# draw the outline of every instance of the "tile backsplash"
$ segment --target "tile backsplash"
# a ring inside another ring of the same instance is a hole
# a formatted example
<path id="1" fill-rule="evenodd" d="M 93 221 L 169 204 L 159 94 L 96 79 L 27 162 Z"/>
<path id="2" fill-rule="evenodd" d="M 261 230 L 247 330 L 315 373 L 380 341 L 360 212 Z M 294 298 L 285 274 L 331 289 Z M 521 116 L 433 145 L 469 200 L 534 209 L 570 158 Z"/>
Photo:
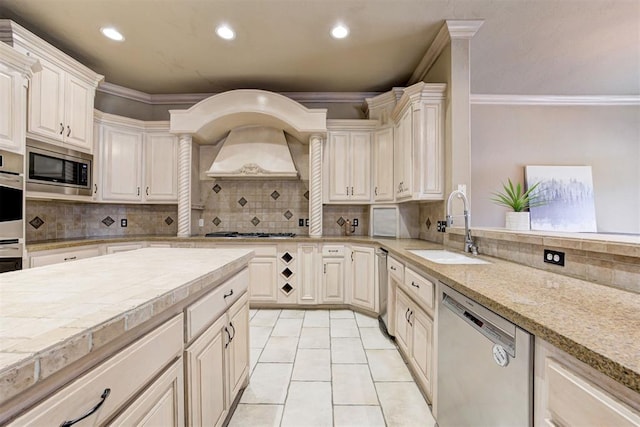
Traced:
<path id="1" fill-rule="evenodd" d="M 25 217 L 26 223 L 26 242 L 31 243 L 54 239 L 67 239 L 91 237 L 140 235 L 177 235 L 177 205 L 145 205 L 101 204 L 27 200 Z M 121 227 L 121 219 L 127 219 L 127 227 Z"/>
<path id="2" fill-rule="evenodd" d="M 359 236 L 364 236 L 369 235 L 369 218 L 370 206 L 366 205 L 323 205 L 323 236 L 339 236 L 344 235 L 344 221 L 348 219 L 352 221 L 357 218 L 359 223 L 352 235 Z"/>
<path id="3" fill-rule="evenodd" d="M 296 233 L 298 235 L 308 235 L 308 227 L 305 220 L 309 218 L 308 182 L 303 180 L 220 180 L 200 180 L 200 196 L 205 208 L 200 211 L 193 211 L 195 218 L 204 220 L 204 227 L 192 226 L 192 235 L 203 235 L 210 232 L 221 231 L 256 232 Z M 299 219 L 303 220 L 303 226 L 299 225 Z"/>
<path id="4" fill-rule="evenodd" d="M 436 243 L 443 244 L 444 234 L 437 231 L 437 222 L 444 220 L 446 215 L 445 208 L 445 202 L 441 201 L 420 203 L 420 210 L 419 221 L 420 231 L 419 238 L 425 240 Z"/>

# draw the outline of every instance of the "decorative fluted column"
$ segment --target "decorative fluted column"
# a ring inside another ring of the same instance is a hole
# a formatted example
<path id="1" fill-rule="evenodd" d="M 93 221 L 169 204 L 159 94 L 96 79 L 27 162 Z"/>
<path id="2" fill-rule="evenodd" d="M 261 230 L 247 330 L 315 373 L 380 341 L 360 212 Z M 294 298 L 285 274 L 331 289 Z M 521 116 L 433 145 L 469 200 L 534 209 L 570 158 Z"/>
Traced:
<path id="1" fill-rule="evenodd" d="M 322 152 L 323 136 L 315 134 L 311 136 L 309 141 L 310 159 L 309 163 L 310 167 L 309 173 L 310 177 L 309 194 L 309 225 L 310 223 L 309 234 L 310 237 L 322 237 L 323 217 L 322 192 Z"/>
<path id="2" fill-rule="evenodd" d="M 177 237 L 189 237 L 191 234 L 191 166 L 192 144 L 192 135 L 188 134 L 179 136 L 178 171 L 178 228 Z"/>

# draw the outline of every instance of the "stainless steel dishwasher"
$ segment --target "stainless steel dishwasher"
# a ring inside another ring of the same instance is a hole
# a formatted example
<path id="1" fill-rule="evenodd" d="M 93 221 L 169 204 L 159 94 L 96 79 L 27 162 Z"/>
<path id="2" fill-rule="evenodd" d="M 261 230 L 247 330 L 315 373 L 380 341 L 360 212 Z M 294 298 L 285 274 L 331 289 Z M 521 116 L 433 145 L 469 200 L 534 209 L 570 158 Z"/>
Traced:
<path id="1" fill-rule="evenodd" d="M 439 427 L 487 426 L 496 427 L 532 426 L 533 421 L 533 342 L 532 335 L 488 309 L 441 283 L 439 292 L 438 339 L 437 422 Z"/>
<path id="2" fill-rule="evenodd" d="M 388 329 L 389 320 L 388 300 L 389 289 L 388 288 L 388 282 L 387 261 L 388 251 L 382 248 L 378 248 L 376 252 L 378 262 L 377 266 L 378 270 L 379 298 L 379 316 L 378 318 L 382 332 L 393 339 L 394 337 L 389 334 Z"/>

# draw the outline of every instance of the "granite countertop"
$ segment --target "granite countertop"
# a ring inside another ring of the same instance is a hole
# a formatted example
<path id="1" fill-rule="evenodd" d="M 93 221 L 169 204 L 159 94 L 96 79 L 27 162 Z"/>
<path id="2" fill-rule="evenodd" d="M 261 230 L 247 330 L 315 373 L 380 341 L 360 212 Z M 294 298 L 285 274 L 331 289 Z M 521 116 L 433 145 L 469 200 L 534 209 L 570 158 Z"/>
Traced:
<path id="1" fill-rule="evenodd" d="M 312 238 L 298 237 L 291 239 L 254 239 L 194 237 L 190 238 L 137 236 L 131 238 L 87 240 L 41 243 L 27 246 L 29 251 L 50 249 L 96 243 L 109 243 L 133 241 L 164 241 L 196 245 L 206 242 L 211 244 L 230 243 L 272 244 L 303 241 L 357 243 L 379 245 L 389 250 L 391 255 L 404 261 L 411 267 L 430 275 L 491 309 L 524 329 L 545 340 L 636 392 L 640 392 L 640 313 L 640 295 L 633 293 L 553 273 L 490 257 L 479 256 L 491 263 L 482 265 L 446 265 L 434 263 L 412 254 L 408 249 L 443 249 L 444 246 L 421 240 L 374 238 L 365 236 Z"/>
<path id="2" fill-rule="evenodd" d="M 209 287 L 246 265 L 253 256 L 253 251 L 244 249 L 194 249 L 146 248 L 134 252 L 120 253 L 2 274 L 0 280 L 0 402 L 7 400 L 92 352 L 97 350 L 166 309 Z"/>

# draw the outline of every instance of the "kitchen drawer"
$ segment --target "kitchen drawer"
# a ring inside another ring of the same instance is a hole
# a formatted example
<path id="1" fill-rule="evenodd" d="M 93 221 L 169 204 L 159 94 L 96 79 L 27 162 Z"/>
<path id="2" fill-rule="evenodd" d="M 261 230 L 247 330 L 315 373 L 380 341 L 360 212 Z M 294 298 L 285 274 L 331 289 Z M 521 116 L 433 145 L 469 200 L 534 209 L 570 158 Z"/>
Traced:
<path id="1" fill-rule="evenodd" d="M 143 243 L 131 243 L 127 244 L 123 244 L 107 245 L 106 248 L 106 253 L 109 254 L 114 254 L 114 253 L 130 251 L 139 249 L 143 248 Z"/>
<path id="2" fill-rule="evenodd" d="M 12 423 L 12 426 L 29 426 L 60 425 L 83 415 L 101 401 L 101 397 L 107 388 L 111 390 L 99 410 L 84 420 L 82 425 L 102 425 L 136 395 L 172 361 L 181 355 L 183 348 L 183 315 L 180 314 L 155 329 L 98 366 L 86 374 L 81 376 L 71 383 Z"/>
<path id="3" fill-rule="evenodd" d="M 247 291 L 249 282 L 249 270 L 245 268 L 222 284 L 197 301 L 186 308 L 186 332 L 185 341 L 189 342 L 203 331 L 216 320 L 236 301 Z"/>
<path id="4" fill-rule="evenodd" d="M 607 393 L 584 378 L 566 368 L 552 359 L 547 359 L 546 364 L 548 408 L 551 417 L 550 424 L 555 425 L 578 426 L 640 426 L 640 415 L 617 400 Z"/>
<path id="5" fill-rule="evenodd" d="M 221 247 L 227 248 L 242 249 L 253 250 L 256 257 L 276 257 L 277 253 L 277 247 L 274 245 L 238 245 L 228 244 L 230 245 L 225 244 L 225 245 Z"/>
<path id="6" fill-rule="evenodd" d="M 73 261 L 81 259 L 95 257 L 101 255 L 100 247 L 96 245 L 97 246 L 84 247 L 80 249 L 69 249 L 49 251 L 35 252 L 29 255 L 31 268 Z"/>
<path id="7" fill-rule="evenodd" d="M 341 245 L 323 245 L 322 248 L 322 256 L 325 257 L 344 257 L 345 253 L 345 246 Z"/>
<path id="8" fill-rule="evenodd" d="M 433 312 L 434 304 L 434 296 L 435 284 L 430 280 L 420 275 L 407 267 L 405 270 L 404 281 L 405 287 L 408 289 L 418 298 L 419 302 L 423 303 L 427 309 Z"/>
<path id="9" fill-rule="evenodd" d="M 404 265 L 389 255 L 387 258 L 387 269 L 392 278 L 396 280 L 397 282 L 402 283 L 404 282 Z"/>

